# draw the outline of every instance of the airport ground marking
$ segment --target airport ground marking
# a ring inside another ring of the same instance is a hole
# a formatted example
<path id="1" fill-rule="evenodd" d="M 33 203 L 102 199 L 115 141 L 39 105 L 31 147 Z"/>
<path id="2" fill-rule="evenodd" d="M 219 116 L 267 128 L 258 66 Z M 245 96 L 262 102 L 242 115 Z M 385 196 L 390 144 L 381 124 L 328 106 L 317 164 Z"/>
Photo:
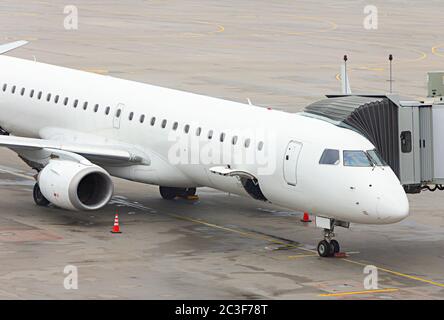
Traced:
<path id="1" fill-rule="evenodd" d="M 288 246 L 289 247 L 305 251 L 312 253 L 316 253 L 316 250 L 309 249 L 295 245 L 290 244 L 270 237 L 262 236 L 255 234 L 238 230 L 231 228 L 221 226 L 201 220 L 199 220 L 174 214 L 168 214 L 168 215 L 176 218 L 193 222 L 201 224 L 218 229 L 227 231 L 239 234 L 254 239 L 265 240 L 269 242 Z M 430 280 L 415 276 L 413 276 L 400 272 L 376 266 L 378 270 L 401 277 L 425 283 L 444 288 L 444 284 Z M 341 258 L 340 260 L 365 267 L 367 264 L 345 258 Z M 301 255 L 301 257 L 316 256 L 318 254 L 308 255 Z M 291 257 L 297 257 L 296 255 Z"/>
<path id="2" fill-rule="evenodd" d="M 379 289 L 369 290 L 359 291 L 343 292 L 324 294 L 320 294 L 317 296 L 324 297 L 336 297 L 354 295 L 361 295 L 368 294 L 381 293 L 396 292 L 400 290 L 397 288 L 388 288 L 386 289 Z"/>
<path id="3" fill-rule="evenodd" d="M 381 267 L 377 266 L 376 266 L 379 271 L 381 271 L 401 277 L 429 284 L 443 288 L 444 288 L 444 284 L 431 280 L 426 279 L 416 276 L 409 275 L 401 272 L 396 271 Z M 363 263 L 349 259 L 341 259 L 341 260 L 358 265 L 366 267 L 369 264 Z"/>
<path id="4" fill-rule="evenodd" d="M 242 235 L 246 237 L 252 238 L 258 240 L 265 240 L 272 243 L 278 244 L 308 252 L 316 253 L 316 250 L 314 250 L 291 244 L 269 237 L 255 234 L 227 227 L 221 226 L 201 220 L 196 219 L 182 216 L 175 214 L 169 213 L 166 215 L 176 218 L 208 226 L 214 228 Z M 401 277 L 425 283 L 444 288 L 444 284 L 434 281 L 415 276 L 410 275 L 392 270 L 380 267 L 377 266 L 378 270 Z M 34 180 L 33 177 L 18 173 L 8 170 L 0 168 L 0 171 L 6 173 L 21 177 L 32 180 Z M 345 258 L 340 260 L 348 262 L 354 264 L 362 266 L 366 266 L 367 264 Z M 289 258 L 314 256 L 317 256 L 317 254 L 310 255 L 309 253 L 305 255 L 295 256 L 289 256 Z M 139 209 L 149 209 L 142 205 L 138 205 Z"/>
<path id="5" fill-rule="evenodd" d="M 442 48 L 444 45 L 444 44 L 442 44 L 432 47 L 431 52 L 432 50 L 432 54 L 433 54 L 440 57 L 444 57 L 444 54 L 443 54 L 439 52 L 438 53 L 438 49 Z"/>
<path id="6" fill-rule="evenodd" d="M 310 16 L 303 16 L 301 17 L 295 17 L 296 19 L 298 18 L 304 20 L 312 20 L 314 21 L 326 23 L 330 25 L 330 27 L 324 29 L 318 30 L 309 31 L 295 32 L 288 32 L 283 34 L 290 35 L 302 35 L 318 33 L 323 33 L 337 29 L 338 25 L 334 22 L 323 18 Z"/>

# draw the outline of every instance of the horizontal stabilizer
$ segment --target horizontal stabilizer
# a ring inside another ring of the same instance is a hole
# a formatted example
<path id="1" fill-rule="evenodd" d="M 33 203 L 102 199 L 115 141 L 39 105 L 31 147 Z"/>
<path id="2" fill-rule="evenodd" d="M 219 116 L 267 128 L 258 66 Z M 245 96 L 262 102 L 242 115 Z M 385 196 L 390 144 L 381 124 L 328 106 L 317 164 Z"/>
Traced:
<path id="1" fill-rule="evenodd" d="M 18 41 L 0 45 L 0 54 L 3 54 L 10 51 L 28 44 L 28 41 L 20 40 L 22 41 Z"/>

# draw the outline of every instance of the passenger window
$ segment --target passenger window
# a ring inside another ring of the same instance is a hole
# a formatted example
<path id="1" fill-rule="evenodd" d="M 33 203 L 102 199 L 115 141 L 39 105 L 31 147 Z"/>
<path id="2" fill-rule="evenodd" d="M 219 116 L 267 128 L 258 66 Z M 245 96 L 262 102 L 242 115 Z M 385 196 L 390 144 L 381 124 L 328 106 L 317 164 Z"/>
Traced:
<path id="1" fill-rule="evenodd" d="M 232 140 L 232 144 L 235 145 L 236 145 L 238 138 L 237 136 L 233 136 Z"/>
<path id="2" fill-rule="evenodd" d="M 109 115 L 110 111 L 110 107 L 108 105 L 105 110 L 105 115 Z"/>
<path id="3" fill-rule="evenodd" d="M 76 108 L 77 108 L 78 104 L 78 100 L 76 99 L 74 102 L 73 107 Z"/>
<path id="4" fill-rule="evenodd" d="M 38 99 L 40 100 L 42 96 L 42 92 L 40 91 L 38 94 Z"/>
<path id="5" fill-rule="evenodd" d="M 58 103 L 59 99 L 59 95 L 56 95 L 54 101 L 56 104 Z"/>
<path id="6" fill-rule="evenodd" d="M 68 97 L 65 97 L 64 102 L 64 104 L 66 107 L 69 101 Z"/>
<path id="7" fill-rule="evenodd" d="M 130 112 L 128 120 L 129 119 L 131 121 L 132 121 L 134 114 L 134 112 Z"/>
<path id="8" fill-rule="evenodd" d="M 154 126 L 156 119 L 157 118 L 153 117 L 151 119 L 150 125 L 151 123 L 151 126 Z"/>
<path id="9" fill-rule="evenodd" d="M 165 128 L 167 124 L 167 120 L 165 119 L 164 119 L 161 124 L 161 127 L 164 128 Z"/>
<path id="10" fill-rule="evenodd" d="M 264 144 L 261 140 L 258 144 L 258 149 L 260 152 L 263 148 Z"/>
<path id="11" fill-rule="evenodd" d="M 139 121 L 141 122 L 139 123 L 143 123 L 145 119 L 145 115 L 142 114 L 140 117 Z"/>
<path id="12" fill-rule="evenodd" d="M 331 149 L 325 149 L 319 161 L 319 164 L 336 165 L 340 164 L 339 163 L 339 150 Z"/>
<path id="13" fill-rule="evenodd" d="M 51 93 L 47 94 L 47 101 L 48 103 L 51 99 L 51 94 L 49 94 Z"/>
<path id="14" fill-rule="evenodd" d="M 88 102 L 84 102 L 83 106 L 83 110 L 86 110 L 88 105 Z"/>
<path id="15" fill-rule="evenodd" d="M 201 129 L 202 131 L 201 127 L 198 127 L 196 130 L 196 136 L 200 136 L 201 134 Z"/>
<path id="16" fill-rule="evenodd" d="M 225 133 L 221 133 L 220 136 L 220 142 L 223 142 L 225 139 Z"/>
<path id="17" fill-rule="evenodd" d="M 98 112 L 99 106 L 97 103 L 94 108 L 94 112 Z"/>
<path id="18" fill-rule="evenodd" d="M 344 166 L 359 167 L 370 167 L 373 165 L 372 164 L 366 153 L 363 151 L 358 150 L 354 150 L 352 151 L 343 151 L 343 160 Z"/>
<path id="19" fill-rule="evenodd" d="M 121 112 L 122 112 L 120 108 L 118 109 L 117 110 L 115 114 L 115 117 L 118 118 L 121 116 Z"/>
<path id="20" fill-rule="evenodd" d="M 401 142 L 401 151 L 404 153 L 410 153 L 412 150 L 412 141 L 411 132 L 409 131 L 402 131 L 400 136 Z"/>
<path id="21" fill-rule="evenodd" d="M 34 90 L 32 89 L 30 92 L 30 98 L 33 98 L 34 94 Z"/>
<path id="22" fill-rule="evenodd" d="M 16 89 L 16 88 L 15 84 L 12 88 L 11 92 L 14 94 Z"/>
<path id="23" fill-rule="evenodd" d="M 213 130 L 209 130 L 208 135 L 208 139 L 211 140 L 213 136 Z"/>
<path id="24" fill-rule="evenodd" d="M 244 144 L 245 148 L 248 148 L 250 145 L 251 140 L 248 138 L 246 139 L 245 140 Z"/>
<path id="25" fill-rule="evenodd" d="M 22 88 L 21 91 L 21 95 L 23 96 L 25 92 L 25 88 Z"/>
<path id="26" fill-rule="evenodd" d="M 173 126 L 172 127 L 173 130 L 177 130 L 178 126 L 178 122 L 174 122 Z"/>
<path id="27" fill-rule="evenodd" d="M 188 133 L 190 128 L 191 127 L 187 124 L 186 126 L 185 124 L 184 131 L 186 133 Z"/>
<path id="28" fill-rule="evenodd" d="M 3 87 L 3 91 L 4 93 L 7 89 L 7 84 L 4 84 Z"/>

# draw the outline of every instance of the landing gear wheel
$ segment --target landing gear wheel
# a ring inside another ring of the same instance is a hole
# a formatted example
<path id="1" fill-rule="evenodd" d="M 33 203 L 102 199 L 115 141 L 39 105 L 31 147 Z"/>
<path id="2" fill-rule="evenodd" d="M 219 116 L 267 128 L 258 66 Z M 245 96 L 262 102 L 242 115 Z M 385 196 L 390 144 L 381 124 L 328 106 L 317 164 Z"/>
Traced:
<path id="1" fill-rule="evenodd" d="M 338 241 L 333 239 L 333 240 L 330 241 L 331 251 L 332 249 L 332 255 L 336 254 L 334 253 L 339 253 L 340 251 L 340 246 Z"/>
<path id="2" fill-rule="evenodd" d="M 174 199 L 178 194 L 178 192 L 177 188 L 169 187 L 164 187 L 160 186 L 159 188 L 160 194 L 163 199 L 170 200 Z"/>
<path id="3" fill-rule="evenodd" d="M 332 247 L 331 246 L 326 240 L 321 240 L 323 241 L 320 241 L 317 247 L 317 249 L 319 256 L 323 257 L 327 257 L 331 256 Z"/>
<path id="4" fill-rule="evenodd" d="M 185 192 L 185 195 L 188 196 L 194 196 L 196 193 L 196 188 L 187 188 Z"/>
<path id="5" fill-rule="evenodd" d="M 38 183 L 37 182 L 34 186 L 33 191 L 33 196 L 35 203 L 39 206 L 47 206 L 51 203 L 43 196 L 39 187 Z"/>

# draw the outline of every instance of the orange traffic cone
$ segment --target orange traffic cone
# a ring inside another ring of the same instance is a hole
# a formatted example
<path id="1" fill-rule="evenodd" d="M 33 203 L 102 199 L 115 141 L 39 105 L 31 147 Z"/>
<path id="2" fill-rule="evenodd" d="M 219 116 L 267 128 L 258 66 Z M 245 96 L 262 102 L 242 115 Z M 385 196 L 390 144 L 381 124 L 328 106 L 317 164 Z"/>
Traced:
<path id="1" fill-rule="evenodd" d="M 114 225 L 112 230 L 111 233 L 121 233 L 119 225 L 119 221 L 118 214 L 116 213 L 114 221 Z"/>
<path id="2" fill-rule="evenodd" d="M 304 212 L 303 217 L 301 220 L 303 222 L 311 222 L 309 215 L 307 212 Z"/>

